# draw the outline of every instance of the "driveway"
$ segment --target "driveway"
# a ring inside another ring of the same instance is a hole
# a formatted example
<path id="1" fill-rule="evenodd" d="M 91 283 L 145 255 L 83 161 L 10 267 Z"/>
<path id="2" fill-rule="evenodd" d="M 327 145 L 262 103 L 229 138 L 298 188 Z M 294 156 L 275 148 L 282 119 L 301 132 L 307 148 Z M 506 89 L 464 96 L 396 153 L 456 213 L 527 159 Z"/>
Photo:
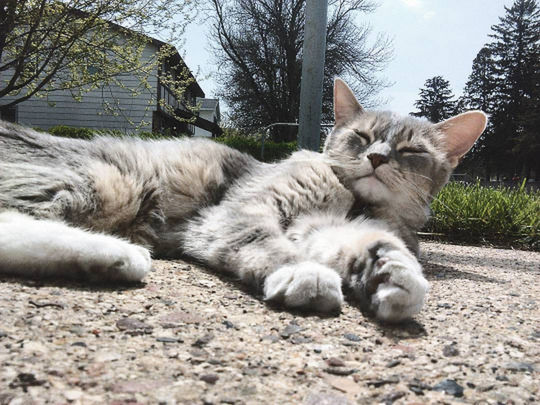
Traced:
<path id="1" fill-rule="evenodd" d="M 268 306 L 228 277 L 220 276 L 181 261 L 157 261 L 145 284 L 117 289 L 76 283 L 40 282 L 0 277 L 0 405 L 33 403 L 130 404 L 138 403 L 253 404 L 453 403 L 538 403 L 540 364 L 540 253 L 424 243 L 422 260 L 431 289 L 425 309 L 414 320 L 398 326 L 381 325 L 363 316 L 357 306 L 346 304 L 339 315 L 323 318 L 310 314 L 292 313 Z"/>

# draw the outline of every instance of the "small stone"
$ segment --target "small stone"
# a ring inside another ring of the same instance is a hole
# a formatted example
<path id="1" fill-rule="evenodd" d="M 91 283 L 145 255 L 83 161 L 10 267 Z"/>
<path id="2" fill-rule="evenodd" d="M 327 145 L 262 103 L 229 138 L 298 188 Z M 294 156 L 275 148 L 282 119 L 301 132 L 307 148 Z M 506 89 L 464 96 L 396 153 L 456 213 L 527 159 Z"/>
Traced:
<path id="1" fill-rule="evenodd" d="M 505 365 L 505 368 L 512 371 L 524 371 L 533 372 L 535 369 L 534 365 L 530 363 L 524 362 L 512 362 Z"/>
<path id="2" fill-rule="evenodd" d="M 345 339 L 346 339 L 353 342 L 358 342 L 362 340 L 358 335 L 351 333 L 347 333 L 343 335 Z"/>
<path id="3" fill-rule="evenodd" d="M 123 318 L 117 321 L 116 325 L 120 330 L 132 335 L 147 334 L 152 333 L 153 327 L 141 321 L 131 318 Z"/>
<path id="4" fill-rule="evenodd" d="M 225 320 L 221 323 L 228 329 L 235 328 L 235 325 L 231 322 L 229 320 Z"/>
<path id="5" fill-rule="evenodd" d="M 347 376 L 354 373 L 357 370 L 341 367 L 329 367 L 324 369 L 325 372 L 330 374 L 342 376 Z"/>
<path id="6" fill-rule="evenodd" d="M 307 337 L 297 336 L 293 336 L 290 341 L 294 344 L 298 344 L 311 343 L 313 340 L 311 338 Z"/>
<path id="7" fill-rule="evenodd" d="M 170 337 L 158 337 L 157 336 L 156 341 L 164 343 L 178 343 L 179 341 L 179 339 L 178 338 Z"/>
<path id="8" fill-rule="evenodd" d="M 9 385 L 10 388 L 15 388 L 20 387 L 25 388 L 31 386 L 39 386 L 45 384 L 46 380 L 37 380 L 34 374 L 30 373 L 19 373 L 17 376 Z"/>
<path id="9" fill-rule="evenodd" d="M 384 379 L 379 379 L 375 380 L 367 381 L 367 385 L 369 386 L 373 386 L 377 388 L 388 384 L 396 384 L 400 382 L 399 377 L 394 375 Z"/>
<path id="10" fill-rule="evenodd" d="M 433 387 L 433 390 L 438 391 L 444 392 L 447 394 L 452 395 L 456 397 L 462 397 L 463 395 L 463 387 L 460 386 L 455 380 L 449 379 L 445 379 Z"/>
<path id="11" fill-rule="evenodd" d="M 214 384 L 219 380 L 219 376 L 215 374 L 205 374 L 201 376 L 200 379 L 201 380 L 209 384 Z"/>
<path id="12" fill-rule="evenodd" d="M 2 331 L 0 331 L 0 338 L 3 338 L 8 336 L 6 332 Z"/>
<path id="13" fill-rule="evenodd" d="M 457 356 L 460 354 L 458 349 L 455 344 L 451 344 L 443 347 L 443 355 L 446 357 L 452 357 Z"/>
<path id="14" fill-rule="evenodd" d="M 80 341 L 72 343 L 71 347 L 72 346 L 88 347 L 87 346 L 85 342 L 81 342 Z"/>
<path id="15" fill-rule="evenodd" d="M 71 390 L 67 390 L 63 392 L 64 397 L 69 401 L 75 401 L 81 398 L 83 394 L 80 390 L 73 389 Z"/>
<path id="16" fill-rule="evenodd" d="M 326 360 L 326 362 L 330 367 L 344 367 L 345 365 L 345 364 L 341 359 L 333 357 L 330 358 Z"/>
<path id="17" fill-rule="evenodd" d="M 391 392 L 391 393 L 387 395 L 382 398 L 382 403 L 383 401 L 385 405 L 390 404 L 403 397 L 406 395 L 406 392 L 400 391 L 394 391 L 396 392 Z"/>
<path id="18" fill-rule="evenodd" d="M 271 343 L 275 343 L 279 341 L 280 340 L 278 336 L 273 334 L 269 334 L 271 335 L 266 335 L 261 338 L 261 340 L 266 341 L 270 341 Z"/>
<path id="19" fill-rule="evenodd" d="M 191 346 L 200 347 L 200 348 L 206 346 L 214 337 L 214 335 L 210 333 L 209 333 L 197 339 Z"/>
<path id="20" fill-rule="evenodd" d="M 304 329 L 297 324 L 292 322 L 280 333 L 280 335 L 283 339 L 287 339 L 292 335 L 300 332 Z"/>
<path id="21" fill-rule="evenodd" d="M 401 364 L 400 360 L 393 360 L 386 364 L 387 369 L 388 368 L 392 368 L 395 367 L 400 364 Z"/>
<path id="22" fill-rule="evenodd" d="M 417 379 L 413 379 L 413 381 L 412 382 L 408 384 L 409 389 L 417 395 L 422 396 L 420 395 L 424 395 L 424 391 L 433 389 L 428 385 Z"/>

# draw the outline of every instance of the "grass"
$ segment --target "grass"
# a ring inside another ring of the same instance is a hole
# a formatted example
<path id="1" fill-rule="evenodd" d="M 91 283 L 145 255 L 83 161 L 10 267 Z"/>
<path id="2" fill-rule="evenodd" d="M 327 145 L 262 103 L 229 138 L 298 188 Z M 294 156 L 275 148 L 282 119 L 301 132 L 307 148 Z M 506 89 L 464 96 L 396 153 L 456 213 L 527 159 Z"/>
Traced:
<path id="1" fill-rule="evenodd" d="M 448 184 L 437 196 L 432 205 L 432 216 L 424 231 L 437 234 L 448 240 L 473 243 L 500 245 L 523 248 L 534 250 L 540 250 L 540 190 L 528 192 L 525 188 L 525 182 L 518 188 L 501 187 L 497 188 L 484 187 L 479 184 L 468 185 L 454 182 Z"/>

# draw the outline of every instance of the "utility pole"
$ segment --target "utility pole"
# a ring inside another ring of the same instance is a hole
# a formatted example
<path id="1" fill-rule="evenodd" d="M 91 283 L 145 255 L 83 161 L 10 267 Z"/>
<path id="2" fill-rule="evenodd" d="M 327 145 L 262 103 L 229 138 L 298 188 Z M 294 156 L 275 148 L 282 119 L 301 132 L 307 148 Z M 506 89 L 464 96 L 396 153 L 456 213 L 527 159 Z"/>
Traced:
<path id="1" fill-rule="evenodd" d="M 304 32 L 303 55 L 300 101 L 298 144 L 299 148 L 318 151 L 320 146 L 321 117 L 322 107 L 322 97 L 326 40 L 327 11 L 328 5 L 326 0 L 306 0 L 306 16 Z"/>

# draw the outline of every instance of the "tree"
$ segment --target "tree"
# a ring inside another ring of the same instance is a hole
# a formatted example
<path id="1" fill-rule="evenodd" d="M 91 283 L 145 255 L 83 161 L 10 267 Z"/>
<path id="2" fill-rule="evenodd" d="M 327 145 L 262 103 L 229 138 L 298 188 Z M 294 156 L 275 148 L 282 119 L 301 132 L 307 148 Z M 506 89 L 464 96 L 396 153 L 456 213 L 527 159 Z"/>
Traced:
<path id="1" fill-rule="evenodd" d="M 306 0 L 212 0 L 212 34 L 217 40 L 214 54 L 220 67 L 220 97 L 227 102 L 231 111 L 231 118 L 238 127 L 256 129 L 274 122 L 294 122 L 298 120 L 305 10 Z M 384 67 L 390 56 L 390 41 L 379 35 L 372 45 L 368 45 L 369 28 L 357 24 L 355 20 L 356 14 L 373 11 L 374 5 L 366 0 L 330 0 L 323 96 L 323 119 L 332 120 L 332 85 L 334 76 L 345 77 L 363 102 L 373 101 L 372 96 L 386 84 L 375 75 Z M 289 134 L 284 139 L 293 137 Z"/>
<path id="2" fill-rule="evenodd" d="M 138 89 L 129 89 L 135 97 L 139 92 L 151 89 L 148 83 L 150 75 L 158 71 L 158 67 L 177 51 L 173 46 L 162 43 L 158 54 L 150 58 L 143 57 L 143 51 L 153 37 L 163 38 L 168 44 L 178 43 L 187 21 L 187 17 L 193 13 L 193 6 L 183 0 L 64 0 L 4 0 L 0 8 L 0 98 L 10 95 L 9 100 L 0 107 L 6 109 L 30 98 L 42 96 L 55 91 L 70 91 L 75 99 L 80 99 L 86 91 L 113 83 L 125 88 L 121 76 L 129 73 L 136 76 L 141 84 Z M 186 87 L 185 67 L 178 65 L 176 74 L 159 78 L 180 96 Z"/>
<path id="3" fill-rule="evenodd" d="M 419 111 L 411 114 L 418 117 L 424 117 L 431 121 L 436 123 L 453 116 L 456 112 L 457 106 L 457 102 L 450 87 L 450 83 L 441 76 L 436 76 L 425 81 L 424 88 L 420 88 L 420 97 L 414 104 Z"/>
<path id="4" fill-rule="evenodd" d="M 494 133 L 493 138 L 500 141 L 500 145 L 514 156 L 514 171 L 521 171 L 523 175 L 529 175 L 532 167 L 536 168 L 537 177 L 540 173 L 540 167 L 538 163 L 538 155 L 540 151 L 540 130 L 537 124 L 538 114 L 540 104 L 538 87 L 540 51 L 540 13 L 536 0 L 516 0 L 511 7 L 505 7 L 505 15 L 500 18 L 500 23 L 491 27 L 493 32 L 490 36 L 495 40 L 490 45 L 494 57 L 494 61 L 499 77 L 496 94 L 500 101 L 499 105 L 493 116 Z"/>

